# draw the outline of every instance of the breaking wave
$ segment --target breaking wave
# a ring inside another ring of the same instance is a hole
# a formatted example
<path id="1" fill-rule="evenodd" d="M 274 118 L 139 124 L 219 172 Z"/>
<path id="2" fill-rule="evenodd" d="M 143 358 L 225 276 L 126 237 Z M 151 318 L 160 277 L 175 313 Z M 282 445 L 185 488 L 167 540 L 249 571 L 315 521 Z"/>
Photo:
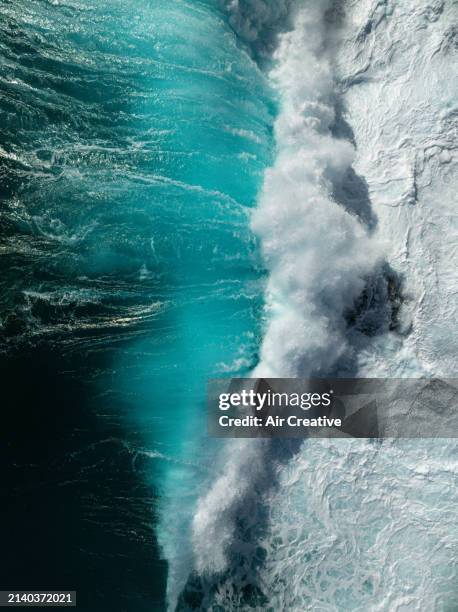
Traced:
<path id="1" fill-rule="evenodd" d="M 265 325 L 259 363 L 251 375 L 258 377 L 282 377 L 344 375 L 428 375 L 441 373 L 441 365 L 423 361 L 412 345 L 412 302 L 420 296 L 397 259 L 392 228 L 378 222 L 371 199 L 377 200 L 375 189 L 354 171 L 368 151 L 356 151 L 357 139 L 345 116 L 347 74 L 339 75 L 338 46 L 348 42 L 352 32 L 364 47 L 364 25 L 354 26 L 358 17 L 350 2 L 345 10 L 331 2 L 277 3 L 227 2 L 231 23 L 243 40 L 264 53 L 278 40 L 268 77 L 279 96 L 279 113 L 275 124 L 276 160 L 266 172 L 262 191 L 252 218 L 252 230 L 258 235 L 269 276 L 265 298 Z M 379 444 L 359 441 L 316 441 L 304 443 L 261 440 L 227 441 L 218 456 L 216 476 L 201 496 L 192 522 L 193 571 L 179 601 L 179 608 L 219 609 L 358 610 L 445 610 L 453 599 L 451 562 L 458 540 L 452 517 L 456 496 L 450 486 L 457 472 L 456 445 L 427 441 L 402 441 Z M 365 2 L 367 37 L 380 19 L 390 19 L 390 11 L 379 17 L 380 3 Z M 429 21 L 431 12 L 406 13 Z M 415 557 L 415 567 L 402 560 Z M 405 1 L 393 4 L 404 10 Z M 383 132 L 383 124 L 372 128 Z M 366 109 L 369 123 L 371 108 Z"/>

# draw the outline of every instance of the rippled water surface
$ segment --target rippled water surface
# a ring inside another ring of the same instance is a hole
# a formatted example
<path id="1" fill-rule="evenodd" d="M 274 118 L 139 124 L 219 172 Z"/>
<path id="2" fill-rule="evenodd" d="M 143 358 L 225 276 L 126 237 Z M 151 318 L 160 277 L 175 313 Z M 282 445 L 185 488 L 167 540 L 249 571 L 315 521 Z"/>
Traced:
<path id="1" fill-rule="evenodd" d="M 3 2 L 1 90 L 2 262 L 0 325 L 6 360 L 10 436 L 23 423 L 19 447 L 7 451 L 6 474 L 19 485 L 7 517 L 22 548 L 8 569 L 10 581 L 21 586 L 20 575 L 33 576 L 41 555 L 24 562 L 27 537 L 12 519 L 18 513 L 35 526 L 28 535 L 41 548 L 50 538 L 55 549 L 41 552 L 44 565 L 37 574 L 37 589 L 46 579 L 80 587 L 83 602 L 94 601 L 87 609 L 119 609 L 85 572 L 85 563 L 108 578 L 128 581 L 114 590 L 129 609 L 150 609 L 152 599 L 164 609 L 165 565 L 157 559 L 155 537 L 175 555 L 176 538 L 169 535 L 190 517 L 167 522 L 162 517 L 167 508 L 181 509 L 181 495 L 194 496 L 185 440 L 201 426 L 206 376 L 246 371 L 256 360 L 263 281 L 254 238 L 248 228 L 248 210 L 253 206 L 264 168 L 270 159 L 273 101 L 258 67 L 240 47 L 223 14 L 213 2 L 47 2 L 38 0 Z M 49 473 L 58 474 L 50 485 Z"/>

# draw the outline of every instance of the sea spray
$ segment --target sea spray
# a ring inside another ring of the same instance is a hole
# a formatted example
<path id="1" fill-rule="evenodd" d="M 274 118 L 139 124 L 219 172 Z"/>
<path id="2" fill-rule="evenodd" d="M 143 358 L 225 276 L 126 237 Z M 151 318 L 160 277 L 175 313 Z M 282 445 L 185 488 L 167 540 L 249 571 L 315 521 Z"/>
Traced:
<path id="1" fill-rule="evenodd" d="M 327 374 L 345 347 L 346 322 L 343 315 L 363 290 L 367 275 L 374 269 L 380 254 L 379 246 L 355 216 L 346 211 L 332 197 L 335 185 L 339 183 L 353 161 L 354 149 L 348 141 L 332 137 L 331 128 L 335 120 L 335 86 L 331 68 L 323 42 L 323 27 L 326 3 L 314 2 L 298 13 L 294 30 L 282 36 L 271 77 L 281 97 L 281 111 L 274 127 L 278 152 L 274 166 L 267 171 L 262 196 L 253 217 L 253 229 L 260 236 L 264 257 L 270 273 L 267 294 L 268 322 L 261 353 L 261 361 L 254 376 L 303 376 Z"/>
<path id="2" fill-rule="evenodd" d="M 312 2 L 296 13 L 293 30 L 281 35 L 270 76 L 280 98 L 280 112 L 275 124 L 277 155 L 274 165 L 266 172 L 263 190 L 252 220 L 253 230 L 259 235 L 269 276 L 266 299 L 268 320 L 261 351 L 261 361 L 252 374 L 257 377 L 290 377 L 328 374 L 334 363 L 346 348 L 344 314 L 363 290 L 367 276 L 377 265 L 382 249 L 357 218 L 332 199 L 333 190 L 353 161 L 354 151 L 351 144 L 332 135 L 331 128 L 335 119 L 335 87 L 331 68 L 324 45 L 324 19 L 328 4 L 323 2 Z M 193 538 L 196 570 L 201 573 L 222 572 L 226 567 L 239 512 L 244 512 L 243 499 L 257 490 L 264 490 L 262 485 L 270 476 L 271 444 L 258 440 L 228 441 L 222 453 L 225 458 L 223 472 L 199 502 L 193 524 Z"/>
<path id="3" fill-rule="evenodd" d="M 221 0 L 220 4 L 227 13 L 229 22 L 239 38 L 247 45 L 247 50 L 256 56 L 269 59 L 277 44 L 277 39 L 280 32 L 291 27 L 292 16 L 298 0 Z"/>

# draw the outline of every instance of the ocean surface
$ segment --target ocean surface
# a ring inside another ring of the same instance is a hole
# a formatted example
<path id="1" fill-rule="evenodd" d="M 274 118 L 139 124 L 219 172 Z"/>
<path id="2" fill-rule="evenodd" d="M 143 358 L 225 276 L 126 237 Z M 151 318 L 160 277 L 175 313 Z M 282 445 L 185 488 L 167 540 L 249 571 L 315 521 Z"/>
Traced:
<path id="1" fill-rule="evenodd" d="M 78 590 L 78 608 L 87 612 L 204 610 L 236 612 L 240 610 L 450 612 L 456 609 L 456 564 L 457 444 L 451 440 L 269 442 L 209 440 L 206 436 L 206 380 L 215 376 L 452 376 L 456 374 L 456 103 L 458 91 L 448 75 L 456 59 L 457 5 L 451 1 L 193 0 L 2 0 L 0 91 L 0 350 L 3 410 L 1 449 L 3 554 L 0 589 Z"/>
<path id="2" fill-rule="evenodd" d="M 249 229 L 249 214 L 272 154 L 273 95 L 256 62 L 241 48 L 224 12 L 214 2 L 27 2 L 2 2 L 1 70 L 2 266 L 1 325 L 6 422 L 3 439 L 6 505 L 3 518 L 10 558 L 2 569 L 3 588 L 76 588 L 82 610 L 165 610 L 166 561 L 159 559 L 157 538 L 171 556 L 181 545 L 177 531 L 185 528 L 192 511 L 196 475 L 187 469 L 189 462 L 202 471 L 194 441 L 205 434 L 204 408 L 207 376 L 247 373 L 257 360 L 264 275 L 254 236 Z"/>

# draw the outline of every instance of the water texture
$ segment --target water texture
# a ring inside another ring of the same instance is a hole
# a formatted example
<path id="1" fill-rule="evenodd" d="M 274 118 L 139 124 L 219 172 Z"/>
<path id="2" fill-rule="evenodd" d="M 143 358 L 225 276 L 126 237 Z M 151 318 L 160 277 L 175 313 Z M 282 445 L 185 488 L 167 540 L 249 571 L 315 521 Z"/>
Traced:
<path id="1" fill-rule="evenodd" d="M 119 2 L 3 0 L 0 73 L 1 261 L 0 331 L 6 407 L 3 472 L 7 558 L 4 588 L 78 588 L 82 610 L 193 610 L 448 611 L 456 608 L 456 443 L 452 441 L 331 441 L 208 440 L 205 435 L 205 381 L 211 376 L 453 376 L 456 351 L 456 88 L 449 76 L 455 58 L 457 13 L 454 1 L 191 0 Z"/>

